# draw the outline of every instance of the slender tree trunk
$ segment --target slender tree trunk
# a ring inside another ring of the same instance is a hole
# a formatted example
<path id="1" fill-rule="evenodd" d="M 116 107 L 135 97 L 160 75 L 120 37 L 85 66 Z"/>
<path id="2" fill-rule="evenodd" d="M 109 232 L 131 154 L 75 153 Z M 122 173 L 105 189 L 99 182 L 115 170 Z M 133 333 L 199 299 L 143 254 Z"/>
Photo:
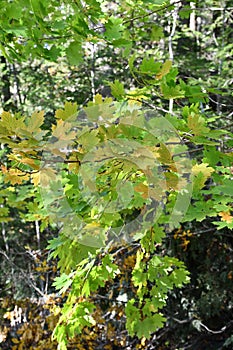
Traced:
<path id="1" fill-rule="evenodd" d="M 6 252 L 8 253 L 9 251 L 9 247 L 6 236 L 6 230 L 5 223 L 3 222 L 1 223 L 2 229 L 2 235 L 5 247 Z"/>
<path id="2" fill-rule="evenodd" d="M 190 12 L 189 27 L 191 31 L 196 31 L 196 20 L 195 7 L 195 3 L 193 2 L 190 3 L 190 7 L 192 10 L 191 14 Z"/>
<path id="3" fill-rule="evenodd" d="M 2 67 L 2 74 L 1 78 L 3 86 L 2 89 L 2 94 L 1 92 L 2 98 L 1 97 L 2 102 L 2 108 L 5 110 L 9 110 L 10 108 L 11 93 L 10 88 L 10 83 L 9 70 L 6 59 L 4 56 L 1 56 L 0 60 Z"/>
<path id="4" fill-rule="evenodd" d="M 35 229 L 36 233 L 37 241 L 38 250 L 40 251 L 41 247 L 40 240 L 41 242 L 40 237 L 40 227 L 39 222 L 37 219 L 35 222 Z"/>
<path id="5" fill-rule="evenodd" d="M 94 100 L 95 93 L 96 95 L 95 84 L 95 44 L 91 44 L 91 67 L 90 71 L 91 83 L 91 87 L 92 97 Z"/>
<path id="6" fill-rule="evenodd" d="M 16 68 L 15 64 L 12 65 L 12 70 L 14 78 L 14 86 L 16 98 L 17 99 L 16 102 L 18 99 L 18 103 L 21 107 L 23 105 L 22 100 L 20 88 L 20 82 L 18 76 L 18 72 Z"/>
<path id="7" fill-rule="evenodd" d="M 174 57 L 173 46 L 173 37 L 175 34 L 176 27 L 177 23 L 178 15 L 178 5 L 175 5 L 175 7 L 172 13 L 172 19 L 170 19 L 169 28 L 168 48 L 169 50 L 169 59 L 173 62 Z M 174 100 L 170 98 L 169 103 L 169 111 L 172 115 L 173 111 L 173 104 Z"/>

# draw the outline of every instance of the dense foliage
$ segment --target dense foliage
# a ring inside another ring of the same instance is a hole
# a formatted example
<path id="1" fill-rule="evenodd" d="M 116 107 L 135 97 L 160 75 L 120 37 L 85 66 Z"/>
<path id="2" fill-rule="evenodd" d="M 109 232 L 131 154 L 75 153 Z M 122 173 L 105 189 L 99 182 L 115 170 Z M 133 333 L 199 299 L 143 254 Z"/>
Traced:
<path id="1" fill-rule="evenodd" d="M 232 96 L 230 92 L 232 67 L 231 20 L 233 9 L 230 1 L 203 2 L 167 1 L 82 1 L 64 2 L 36 0 L 2 1 L 0 10 L 1 66 L 1 92 L 2 110 L 0 122 L 1 160 L 0 195 L 0 215 L 2 234 L 0 241 L 0 253 L 3 259 L 0 268 L 0 282 L 2 287 L 0 337 L 3 349 L 55 349 L 100 349 L 199 349 L 204 343 L 206 349 L 230 349 L 232 345 L 233 269 L 232 247 L 233 211 L 233 186 Z"/>

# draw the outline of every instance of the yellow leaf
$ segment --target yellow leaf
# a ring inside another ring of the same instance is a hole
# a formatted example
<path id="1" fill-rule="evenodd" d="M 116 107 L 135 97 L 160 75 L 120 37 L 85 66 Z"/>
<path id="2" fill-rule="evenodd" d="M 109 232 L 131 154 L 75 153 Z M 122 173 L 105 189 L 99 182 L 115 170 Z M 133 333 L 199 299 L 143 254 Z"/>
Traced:
<path id="1" fill-rule="evenodd" d="M 206 134 L 209 130 L 210 129 L 205 126 L 205 119 L 200 116 L 195 114 L 196 115 L 192 115 L 188 116 L 188 120 L 187 124 L 189 128 L 191 131 L 195 136 L 200 135 Z"/>
<path id="2" fill-rule="evenodd" d="M 20 342 L 19 341 L 17 338 L 12 338 L 11 341 L 16 344 Z"/>
<path id="3" fill-rule="evenodd" d="M 172 171 L 176 171 L 177 170 L 175 164 L 175 163 L 172 157 L 172 154 L 168 148 L 162 142 L 159 146 L 154 148 L 154 153 L 155 155 L 162 164 L 169 167 Z"/>
<path id="4" fill-rule="evenodd" d="M 7 337 L 8 331 L 8 329 L 5 325 L 4 327 L 0 327 L 0 343 L 2 342 L 6 342 L 5 341 Z"/>
<path id="5" fill-rule="evenodd" d="M 219 215 L 221 216 L 221 220 L 226 222 L 228 223 L 232 223 L 233 217 L 233 216 L 231 216 L 229 211 L 225 212 L 220 212 Z"/>
<path id="6" fill-rule="evenodd" d="M 140 101 L 144 100 L 148 100 L 148 96 L 146 94 L 146 89 L 142 88 L 138 88 L 133 90 L 132 90 L 127 93 L 127 95 L 129 98 L 130 99 L 129 102 L 130 105 L 141 105 L 141 103 Z"/>
<path id="7" fill-rule="evenodd" d="M 31 117 L 27 119 L 27 130 L 32 133 L 41 131 L 41 129 L 40 128 L 44 121 L 44 111 L 37 111 L 33 113 Z"/>
<path id="8" fill-rule="evenodd" d="M 9 182 L 13 185 L 18 184 L 22 184 L 23 181 L 25 181 L 29 180 L 30 176 L 29 174 L 25 174 L 25 172 L 19 171 L 21 170 L 10 168 L 8 171 L 6 167 L 2 166 L 2 171 L 4 175 L 5 175 L 4 180 L 5 183 Z"/>
<path id="9" fill-rule="evenodd" d="M 144 346 L 146 345 L 146 338 L 144 336 L 141 340 L 141 345 Z"/>
<path id="10" fill-rule="evenodd" d="M 11 113 L 4 111 L 3 111 L 1 115 L 1 122 L 2 120 L 1 126 L 5 127 L 11 135 L 17 134 L 17 130 L 25 127 L 24 121 L 24 117 L 20 116 L 21 115 L 15 116 L 11 115 Z"/>
<path id="11" fill-rule="evenodd" d="M 200 163 L 202 164 L 197 164 L 192 167 L 192 173 L 194 176 L 195 177 L 193 183 L 195 189 L 200 189 L 204 187 L 206 181 L 211 175 L 214 171 L 215 170 L 206 163 Z"/>
<path id="12" fill-rule="evenodd" d="M 103 100 L 102 95 L 98 94 L 97 93 L 94 97 L 94 100 L 95 104 L 102 104 Z"/>
<path id="13" fill-rule="evenodd" d="M 38 172 L 36 173 L 32 173 L 31 175 L 31 179 L 32 183 L 36 186 L 38 186 L 40 181 L 40 173 Z"/>
<path id="14" fill-rule="evenodd" d="M 31 166 L 33 169 L 37 170 L 39 169 L 39 165 L 37 163 L 36 165 L 36 160 L 29 158 L 23 158 L 19 160 L 21 161 L 20 162 L 27 165 Z"/>
<path id="15" fill-rule="evenodd" d="M 187 252 L 187 248 L 190 242 L 190 240 L 187 240 L 186 237 L 182 237 L 182 241 L 181 246 L 185 252 L 186 250 Z"/>
<path id="16" fill-rule="evenodd" d="M 194 176 L 196 176 L 201 172 L 204 176 L 206 179 L 211 176 L 211 175 L 214 171 L 214 170 L 211 166 L 210 168 L 208 163 L 200 163 L 202 164 L 197 164 L 192 167 L 192 172 Z"/>
<path id="17" fill-rule="evenodd" d="M 160 79 L 159 80 L 169 72 L 172 66 L 172 61 L 168 60 L 163 64 L 161 71 L 156 75 L 156 79 Z"/>
<path id="18" fill-rule="evenodd" d="M 95 228 L 100 226 L 100 224 L 96 222 L 94 222 L 86 224 L 85 228 L 88 229 Z"/>
<path id="19" fill-rule="evenodd" d="M 52 143 L 50 146 L 54 148 L 59 149 L 65 146 L 67 146 L 68 142 L 66 141 L 69 141 L 74 140 L 76 136 L 76 132 L 72 130 L 73 126 L 72 123 L 66 122 L 60 119 L 60 120 L 57 121 L 57 125 L 53 125 L 52 130 L 52 134 L 51 136 L 56 138 L 57 139 L 58 139 L 56 143 Z"/>
<path id="20" fill-rule="evenodd" d="M 167 186 L 170 190 L 170 188 L 176 190 L 178 189 L 179 181 L 181 179 L 179 179 L 177 174 L 170 172 L 165 172 L 164 175 L 166 179 L 167 183 Z"/>
<path id="21" fill-rule="evenodd" d="M 22 336 L 22 340 L 32 340 L 33 338 L 32 330 L 29 328 L 27 328 L 23 334 Z"/>
<path id="22" fill-rule="evenodd" d="M 73 173 L 77 174 L 80 166 L 80 162 L 77 157 L 78 156 L 72 155 L 71 155 L 68 160 L 68 167 L 69 171 L 73 172 Z"/>

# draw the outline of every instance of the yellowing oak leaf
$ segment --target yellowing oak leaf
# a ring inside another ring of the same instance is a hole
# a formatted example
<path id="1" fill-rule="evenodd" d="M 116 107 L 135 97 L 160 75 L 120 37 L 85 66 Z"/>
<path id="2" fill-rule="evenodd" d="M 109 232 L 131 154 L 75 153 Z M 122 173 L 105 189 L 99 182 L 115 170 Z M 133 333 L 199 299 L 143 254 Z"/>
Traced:
<path id="1" fill-rule="evenodd" d="M 51 147 L 53 145 L 55 145 L 57 149 L 59 149 L 68 145 L 69 143 L 69 141 L 74 140 L 76 136 L 76 132 L 72 130 L 73 125 L 72 124 L 72 123 L 65 122 L 62 120 L 58 120 L 57 125 L 54 125 L 52 128 L 52 137 L 54 137 L 57 139 L 55 143 L 51 143 Z"/>
<path id="2" fill-rule="evenodd" d="M 32 183 L 36 186 L 38 186 L 40 182 L 40 173 L 38 172 L 34 173 L 31 174 L 31 179 Z"/>
<path id="3" fill-rule="evenodd" d="M 41 127 L 44 121 L 44 111 L 37 111 L 33 113 L 31 117 L 27 119 L 27 130 L 32 133 L 36 133 L 41 131 L 40 127 Z"/>
<path id="4" fill-rule="evenodd" d="M 51 182 L 56 180 L 57 176 L 57 174 L 55 170 L 51 168 L 43 168 L 45 169 L 41 169 L 40 173 L 39 182 L 42 187 L 46 187 L 51 184 Z"/>
<path id="5" fill-rule="evenodd" d="M 55 114 L 56 118 L 64 120 L 67 120 L 69 118 L 76 118 L 77 114 L 77 103 L 67 102 L 66 102 L 64 107 L 64 111 L 63 109 L 58 109 Z"/>
<path id="6" fill-rule="evenodd" d="M 156 75 L 156 79 L 160 79 L 158 80 L 162 79 L 162 77 L 169 73 L 170 70 L 172 66 L 172 61 L 168 60 L 163 64 L 161 71 Z"/>
<path id="7" fill-rule="evenodd" d="M 165 172 L 164 175 L 167 182 L 167 188 L 170 189 L 178 190 L 179 188 L 180 182 L 179 184 L 180 179 L 179 179 L 177 174 L 172 172 Z M 184 184 L 184 182 L 181 183 Z"/>
<path id="8" fill-rule="evenodd" d="M 37 170 L 39 169 L 39 165 L 37 159 L 34 159 L 29 157 L 25 157 L 23 152 L 18 152 L 20 153 L 16 154 L 13 153 L 8 156 L 8 159 L 11 160 L 15 161 L 22 164 L 28 165 L 35 170 Z"/>
<path id="9" fill-rule="evenodd" d="M 9 170 L 4 166 L 1 167 L 1 168 L 4 175 L 4 181 L 5 183 L 9 182 L 13 185 L 18 184 L 22 184 L 24 180 L 25 181 L 29 180 L 30 176 L 30 175 L 26 173 L 21 171 L 18 169 L 10 168 Z"/>
<path id="10" fill-rule="evenodd" d="M 198 190 L 204 187 L 206 181 L 211 175 L 214 171 L 215 170 L 206 163 L 200 163 L 202 164 L 197 164 L 192 167 L 192 173 L 194 176 L 193 184 L 193 188 L 194 190 Z"/>
<path id="11" fill-rule="evenodd" d="M 196 114 L 192 115 L 190 115 L 188 116 L 188 120 L 187 124 L 190 130 L 195 136 L 202 135 L 208 133 L 210 129 L 205 126 L 205 119 L 200 116 Z"/>
<path id="12" fill-rule="evenodd" d="M 1 115 L 1 127 L 7 128 L 9 135 L 18 135 L 18 131 L 25 128 L 24 117 L 18 114 L 14 115 L 11 114 L 11 113 L 4 111 L 3 111 Z"/>
<path id="13" fill-rule="evenodd" d="M 22 158 L 21 161 L 22 163 L 30 166 L 34 169 L 37 170 L 39 169 L 39 166 L 40 165 L 36 164 L 37 160 L 30 158 Z"/>

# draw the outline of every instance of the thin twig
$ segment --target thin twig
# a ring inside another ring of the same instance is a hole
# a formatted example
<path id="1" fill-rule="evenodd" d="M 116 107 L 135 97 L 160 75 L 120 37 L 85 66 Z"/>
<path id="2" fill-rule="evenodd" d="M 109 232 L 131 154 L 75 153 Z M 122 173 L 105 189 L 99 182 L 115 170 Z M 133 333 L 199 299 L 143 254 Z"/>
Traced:
<path id="1" fill-rule="evenodd" d="M 178 1 L 177 1 L 171 4 L 166 5 L 161 8 L 157 9 L 146 14 L 137 16 L 131 19 L 123 21 L 123 24 L 130 23 L 135 20 L 145 18 L 152 15 L 153 14 L 154 14 L 169 8 L 173 6 L 175 4 L 182 3 L 182 1 L 180 0 Z"/>
<path id="2" fill-rule="evenodd" d="M 36 286 L 34 284 L 28 276 L 22 269 L 18 267 L 18 265 L 14 263 L 4 251 L 0 250 L 0 254 L 2 254 L 10 264 L 10 265 L 14 266 L 17 270 L 19 270 L 22 275 L 29 286 L 33 288 L 37 293 L 43 297 L 47 296 Z"/>

